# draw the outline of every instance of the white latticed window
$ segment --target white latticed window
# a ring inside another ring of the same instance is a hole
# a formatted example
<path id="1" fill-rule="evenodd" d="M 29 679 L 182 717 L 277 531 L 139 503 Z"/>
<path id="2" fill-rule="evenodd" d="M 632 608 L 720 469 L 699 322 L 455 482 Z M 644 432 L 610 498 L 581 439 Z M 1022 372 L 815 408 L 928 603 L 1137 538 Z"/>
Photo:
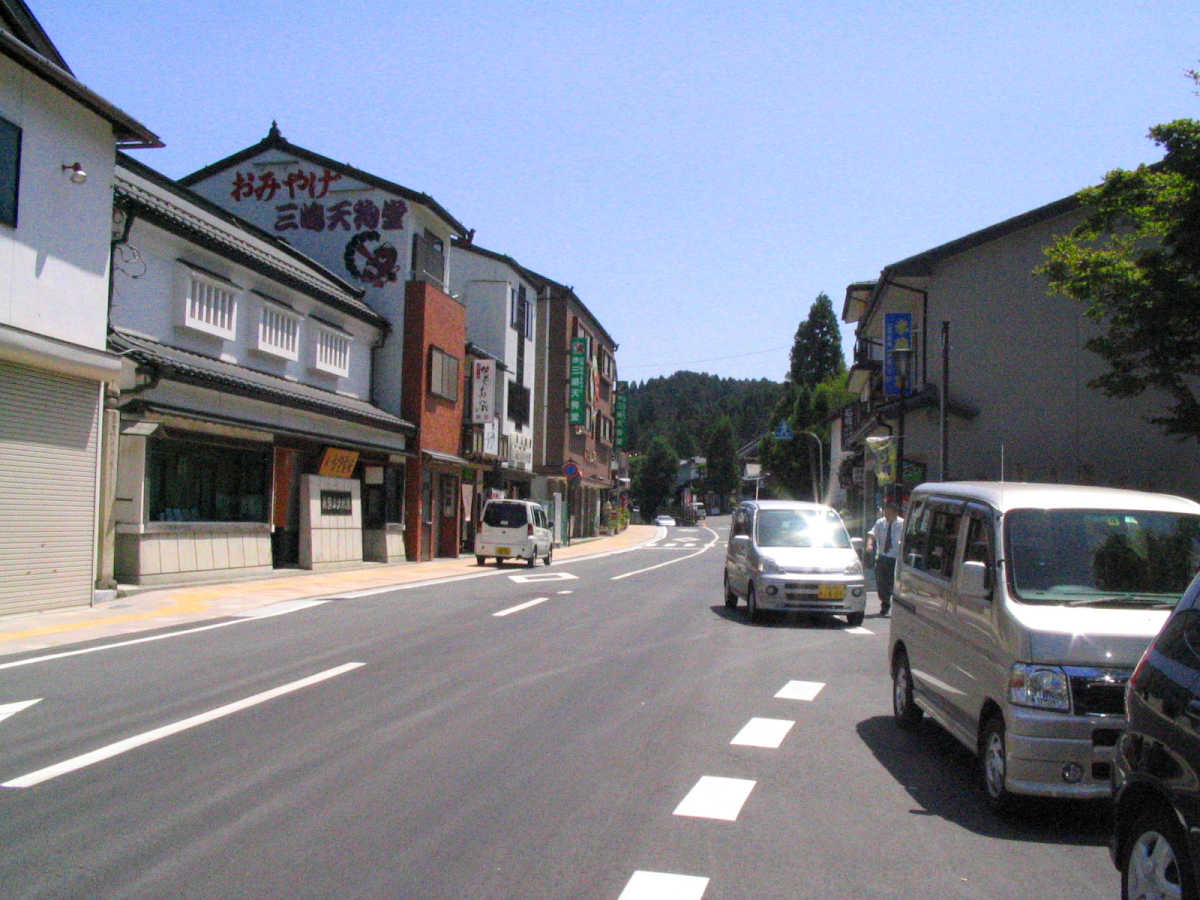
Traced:
<path id="1" fill-rule="evenodd" d="M 224 284 L 215 279 L 210 279 L 193 271 L 188 273 L 188 288 L 185 303 L 185 326 L 229 340 L 236 339 L 237 289 L 231 284 Z"/>
<path id="2" fill-rule="evenodd" d="M 300 316 L 285 309 L 264 303 L 261 312 L 258 333 L 257 350 L 291 360 L 296 360 L 298 356 L 300 321 Z"/>
<path id="3" fill-rule="evenodd" d="M 350 348 L 352 339 L 349 335 L 317 324 L 315 369 L 343 377 L 349 376 Z"/>

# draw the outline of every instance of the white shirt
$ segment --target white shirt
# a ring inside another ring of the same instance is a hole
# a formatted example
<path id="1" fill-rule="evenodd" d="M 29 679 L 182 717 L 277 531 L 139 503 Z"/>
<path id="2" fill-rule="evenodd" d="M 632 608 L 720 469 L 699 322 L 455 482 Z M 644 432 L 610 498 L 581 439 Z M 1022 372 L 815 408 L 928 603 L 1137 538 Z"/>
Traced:
<path id="1" fill-rule="evenodd" d="M 884 549 L 887 544 L 888 524 L 886 517 L 880 517 L 874 524 L 870 532 L 873 538 L 873 545 L 876 555 L 896 558 L 904 527 L 904 519 L 898 516 L 891 522 L 891 545 L 889 550 Z"/>

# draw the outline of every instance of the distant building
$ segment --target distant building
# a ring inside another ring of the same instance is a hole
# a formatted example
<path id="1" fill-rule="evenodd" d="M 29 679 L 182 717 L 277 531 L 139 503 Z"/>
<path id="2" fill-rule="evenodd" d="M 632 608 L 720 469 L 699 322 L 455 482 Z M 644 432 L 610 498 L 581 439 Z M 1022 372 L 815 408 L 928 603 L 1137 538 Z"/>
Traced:
<path id="1" fill-rule="evenodd" d="M 78 81 L 28 8 L 19 0 L 0 0 L 0 221 L 0 281 L 6 290 L 0 308 L 0 545 L 0 615 L 91 603 L 95 586 L 113 587 L 111 575 L 100 567 L 100 532 L 97 526 L 101 460 L 106 443 L 103 408 L 105 390 L 121 373 L 121 359 L 106 350 L 110 239 L 112 235 L 112 180 L 116 147 L 154 148 L 163 145 L 152 132 Z"/>
<path id="2" fill-rule="evenodd" d="M 615 404 L 617 391 L 616 342 L 571 288 L 537 274 L 539 290 L 537 313 L 536 391 L 546 399 L 535 418 L 534 497 L 567 504 L 569 537 L 597 535 L 607 524 L 621 502 L 621 489 L 628 484 L 616 438 Z"/>
<path id="3" fill-rule="evenodd" d="M 889 479 L 887 443 L 873 440 L 900 436 L 900 411 L 904 410 L 904 487 L 935 479 L 992 479 L 1090 484 L 1144 489 L 1200 497 L 1200 469 L 1195 442 L 1180 442 L 1146 420 L 1163 406 L 1163 398 L 1151 391 L 1132 399 L 1110 398 L 1087 384 L 1105 368 L 1103 362 L 1083 345 L 1100 330 L 1077 300 L 1048 294 L 1045 278 L 1035 273 L 1053 236 L 1069 231 L 1084 215 L 1076 198 L 1069 197 L 884 267 L 877 281 L 852 284 L 847 290 L 841 319 L 856 324 L 855 356 L 848 385 L 860 398 L 841 412 L 839 476 L 870 519 Z M 903 357 L 910 359 L 903 399 L 900 389 Z M 943 322 L 950 341 L 943 356 Z"/>

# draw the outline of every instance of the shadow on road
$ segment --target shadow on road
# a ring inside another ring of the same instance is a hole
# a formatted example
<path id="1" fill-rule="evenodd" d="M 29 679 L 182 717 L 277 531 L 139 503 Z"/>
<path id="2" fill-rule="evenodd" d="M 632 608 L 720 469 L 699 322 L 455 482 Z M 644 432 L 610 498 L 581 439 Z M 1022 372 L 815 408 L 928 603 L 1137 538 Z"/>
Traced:
<path id="1" fill-rule="evenodd" d="M 815 629 L 843 630 L 849 627 L 844 617 L 821 613 L 785 612 L 762 610 L 758 622 L 754 623 L 749 622 L 744 605 L 740 605 L 735 609 L 726 608 L 723 604 L 710 606 L 711 611 L 716 615 L 731 622 L 752 627 L 780 628 L 785 627 L 799 627 Z"/>
<path id="2" fill-rule="evenodd" d="M 1023 801 L 1012 814 L 999 818 L 987 806 L 977 781 L 974 756 L 943 729 L 926 718 L 912 734 L 901 731 L 889 716 L 878 716 L 859 722 L 857 733 L 879 761 L 913 798 L 913 816 L 938 816 L 984 836 L 1043 843 L 1100 846 L 1106 845 L 1111 827 L 1110 804 L 1106 801 L 1057 801 L 1029 798 Z"/>

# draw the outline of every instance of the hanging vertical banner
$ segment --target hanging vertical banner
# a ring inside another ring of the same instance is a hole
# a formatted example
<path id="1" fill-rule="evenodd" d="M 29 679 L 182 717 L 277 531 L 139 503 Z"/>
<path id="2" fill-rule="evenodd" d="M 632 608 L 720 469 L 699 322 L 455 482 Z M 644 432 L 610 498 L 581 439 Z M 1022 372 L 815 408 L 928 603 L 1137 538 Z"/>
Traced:
<path id="1" fill-rule="evenodd" d="M 475 359 L 472 366 L 472 424 L 485 424 L 496 418 L 496 360 Z"/>
<path id="2" fill-rule="evenodd" d="M 569 388 L 569 425 L 582 425 L 586 424 L 587 382 L 587 341 L 583 338 L 573 338 L 570 343 Z"/>
<path id="3" fill-rule="evenodd" d="M 901 391 L 895 360 L 894 351 L 899 350 L 915 351 L 915 344 L 912 329 L 912 313 L 886 313 L 884 317 L 884 355 L 883 386 L 885 396 L 899 396 Z"/>
<path id="4" fill-rule="evenodd" d="M 866 446 L 873 456 L 875 464 L 875 475 L 877 484 L 889 484 L 896 481 L 896 438 L 888 436 L 866 437 Z"/>
<path id="5" fill-rule="evenodd" d="M 627 383 L 618 381 L 614 404 L 615 436 L 615 447 L 624 449 L 626 442 L 627 402 L 628 398 L 627 391 Z"/>

